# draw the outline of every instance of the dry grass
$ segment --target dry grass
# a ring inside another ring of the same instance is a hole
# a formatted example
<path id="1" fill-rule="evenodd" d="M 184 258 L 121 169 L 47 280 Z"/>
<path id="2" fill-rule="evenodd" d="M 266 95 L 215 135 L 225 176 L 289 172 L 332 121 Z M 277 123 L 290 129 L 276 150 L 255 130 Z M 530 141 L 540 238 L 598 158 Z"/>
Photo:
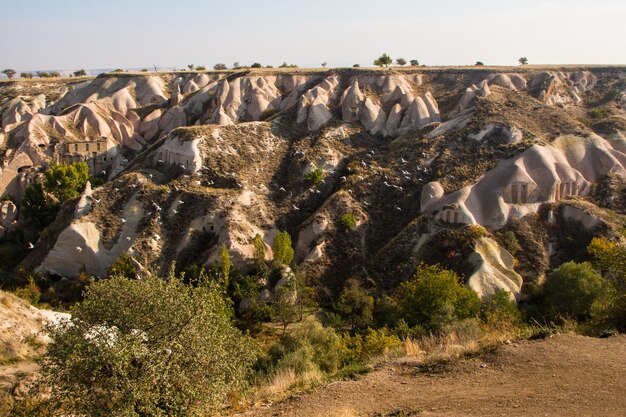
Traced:
<path id="1" fill-rule="evenodd" d="M 513 327 L 503 326 L 497 328 L 485 326 L 474 320 L 468 320 L 451 326 L 439 335 L 429 335 L 421 339 L 419 343 L 415 342 L 405 343 L 405 348 L 407 352 L 407 356 L 413 356 L 420 357 L 425 362 L 436 362 L 453 360 L 468 355 L 475 354 L 483 350 L 495 347 L 504 343 L 509 340 L 519 338 L 518 333 Z"/>

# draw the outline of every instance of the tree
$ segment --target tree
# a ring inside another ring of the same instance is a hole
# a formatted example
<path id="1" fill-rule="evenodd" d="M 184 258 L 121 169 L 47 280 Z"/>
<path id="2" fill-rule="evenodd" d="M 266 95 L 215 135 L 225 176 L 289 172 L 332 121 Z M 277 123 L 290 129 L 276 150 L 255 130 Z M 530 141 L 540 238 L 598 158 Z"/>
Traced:
<path id="1" fill-rule="evenodd" d="M 327 62 L 324 62 L 320 65 L 325 68 L 327 67 Z"/>
<path id="2" fill-rule="evenodd" d="M 413 60 L 410 60 L 410 65 L 413 66 L 419 66 L 419 61 L 415 59 L 411 59 Z"/>
<path id="3" fill-rule="evenodd" d="M 231 261 L 229 252 L 226 244 L 222 244 L 219 249 L 219 253 L 218 254 L 220 261 L 219 263 L 220 265 L 222 285 L 224 289 L 227 288 L 228 284 L 231 267 Z"/>
<path id="4" fill-rule="evenodd" d="M 294 251 L 291 245 L 291 237 L 287 231 L 278 231 L 273 243 L 272 250 L 273 248 L 274 262 L 277 268 L 283 265 L 289 265 L 292 260 L 294 255 Z"/>
<path id="5" fill-rule="evenodd" d="M 288 283 L 276 289 L 274 301 L 274 315 L 281 323 L 283 327 L 283 335 L 286 331 L 288 325 L 296 321 L 298 317 L 298 310 L 295 301 L 295 290 L 293 284 L 289 280 Z"/>
<path id="6" fill-rule="evenodd" d="M 51 75 L 47 72 L 43 71 L 38 71 L 37 74 L 40 78 L 49 78 L 50 76 Z"/>
<path id="7" fill-rule="evenodd" d="M 40 230 L 48 225 L 55 219 L 59 206 L 58 202 L 54 201 L 46 193 L 41 183 L 35 182 L 27 187 L 24 194 L 20 208 L 20 213 L 27 221 L 32 222 L 36 230 Z"/>
<path id="8" fill-rule="evenodd" d="M 518 62 L 521 64 L 519 65 L 524 65 L 528 64 L 528 59 L 526 57 L 522 57 L 518 59 Z"/>
<path id="9" fill-rule="evenodd" d="M 410 326 L 420 325 L 429 330 L 437 330 L 448 323 L 477 315 L 479 311 L 479 299 L 476 293 L 464 285 L 459 277 L 453 271 L 445 269 L 437 265 L 430 265 L 420 264 L 412 280 L 402 283 L 399 288 L 398 297 L 398 306 L 402 316 Z"/>
<path id="10" fill-rule="evenodd" d="M 604 283 L 602 276 L 594 270 L 591 264 L 587 262 L 582 263 L 578 263 L 571 261 L 561 265 L 550 273 L 544 286 L 544 294 L 546 303 L 554 316 L 569 316 L 581 320 L 585 320 L 591 317 L 591 309 L 594 302 L 600 294 Z"/>
<path id="11" fill-rule="evenodd" d="M 193 64 L 188 64 L 187 66 L 189 70 L 193 71 L 195 67 L 195 65 Z"/>
<path id="12" fill-rule="evenodd" d="M 218 70 L 226 70 L 227 68 L 225 64 L 222 63 L 218 63 L 213 66 L 213 69 L 217 71 Z"/>
<path id="13" fill-rule="evenodd" d="M 396 61 L 397 65 L 402 66 L 406 65 L 407 61 L 403 58 L 397 58 Z"/>
<path id="14" fill-rule="evenodd" d="M 484 66 L 484 63 L 481 61 L 476 61 L 475 65 L 478 66 Z"/>
<path id="15" fill-rule="evenodd" d="M 83 69 L 73 72 L 73 75 L 76 77 L 81 77 L 86 76 L 86 71 Z"/>
<path id="16" fill-rule="evenodd" d="M 233 65 L 233 69 L 237 69 L 240 68 L 240 64 L 239 62 L 235 62 Z"/>
<path id="17" fill-rule="evenodd" d="M 60 77 L 60 73 L 56 71 L 53 71 L 49 73 L 49 77 L 54 78 Z"/>
<path id="18" fill-rule="evenodd" d="M 381 67 L 390 65 L 393 62 L 391 57 L 388 54 L 384 53 L 379 58 L 374 61 L 374 65 L 379 66 Z"/>
<path id="19" fill-rule="evenodd" d="M 365 289 L 363 289 L 357 280 L 351 279 L 347 281 L 338 301 L 335 305 L 335 309 L 343 319 L 349 322 L 353 332 L 359 329 L 363 329 L 370 325 L 373 319 L 374 299 Z"/>
<path id="20" fill-rule="evenodd" d="M 10 79 L 14 78 L 13 77 L 16 73 L 16 71 L 12 69 L 5 69 L 1 72 L 4 74 Z"/>
<path id="21" fill-rule="evenodd" d="M 252 68 L 262 68 L 262 65 L 260 63 L 256 62 L 252 64 L 251 67 Z"/>
<path id="22" fill-rule="evenodd" d="M 255 263 L 261 275 L 265 275 L 268 271 L 267 270 L 267 263 L 265 259 L 266 254 L 266 250 L 264 241 L 261 235 L 257 233 L 253 239 L 254 255 Z"/>
<path id="23" fill-rule="evenodd" d="M 592 306 L 592 316 L 595 325 L 602 328 L 614 328 L 622 332 L 626 331 L 626 247 L 618 243 L 609 240 L 605 238 L 593 238 L 587 249 L 592 258 L 594 266 L 602 273 L 606 280 L 601 293 Z"/>
<path id="24" fill-rule="evenodd" d="M 32 79 L 34 74 L 26 72 L 22 72 L 20 75 L 21 78 L 28 79 Z"/>
<path id="25" fill-rule="evenodd" d="M 170 275 L 167 280 L 151 276 L 139 281 L 117 276 L 95 282 L 87 288 L 84 301 L 74 308 L 71 319 L 47 330 L 51 340 L 42 362 L 42 372 L 51 389 L 53 403 L 57 404 L 63 415 L 116 416 L 199 416 L 212 414 L 222 407 L 228 395 L 244 386 L 255 358 L 254 345 L 231 324 L 231 312 L 218 291 L 205 285 L 194 287 L 184 285 L 177 277 Z"/>
<path id="26" fill-rule="evenodd" d="M 61 164 L 62 165 L 55 164 L 51 165 L 49 169 L 45 171 L 45 188 L 57 198 L 61 202 L 71 198 L 77 197 L 84 189 L 89 177 L 87 164 L 83 161 L 69 165 Z"/>

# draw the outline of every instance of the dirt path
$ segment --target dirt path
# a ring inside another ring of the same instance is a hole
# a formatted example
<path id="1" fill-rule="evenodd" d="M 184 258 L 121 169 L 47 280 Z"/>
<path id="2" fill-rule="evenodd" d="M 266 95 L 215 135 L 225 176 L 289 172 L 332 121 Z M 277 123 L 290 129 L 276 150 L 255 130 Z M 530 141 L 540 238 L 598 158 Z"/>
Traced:
<path id="1" fill-rule="evenodd" d="M 495 351 L 455 363 L 425 367 L 414 361 L 404 359 L 385 365 L 355 381 L 340 381 L 264 409 L 248 412 L 245 416 L 407 416 L 411 415 L 432 416 L 626 416 L 626 334 L 605 339 L 597 339 L 574 335 L 561 335 L 546 340 L 526 341 L 503 346 Z"/>

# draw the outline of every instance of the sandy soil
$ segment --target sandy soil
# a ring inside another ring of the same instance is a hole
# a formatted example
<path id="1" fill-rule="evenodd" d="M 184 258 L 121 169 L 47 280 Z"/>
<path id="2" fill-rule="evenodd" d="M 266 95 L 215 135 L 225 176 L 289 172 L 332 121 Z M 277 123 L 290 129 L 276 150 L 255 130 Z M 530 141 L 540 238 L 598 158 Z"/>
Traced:
<path id="1" fill-rule="evenodd" d="M 604 339 L 597 339 L 574 335 L 560 335 L 546 340 L 526 341 L 505 345 L 494 351 L 453 363 L 424 366 L 414 360 L 402 359 L 386 364 L 355 381 L 342 381 L 333 383 L 267 408 L 248 412 L 246 416 L 511 416 L 626 416 L 626 334 Z"/>

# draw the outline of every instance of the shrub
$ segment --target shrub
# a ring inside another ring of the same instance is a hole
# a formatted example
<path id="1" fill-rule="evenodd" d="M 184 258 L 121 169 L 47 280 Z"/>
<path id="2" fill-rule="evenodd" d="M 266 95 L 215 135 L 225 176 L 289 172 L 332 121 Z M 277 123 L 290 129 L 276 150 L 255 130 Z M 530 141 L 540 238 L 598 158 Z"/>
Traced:
<path id="1" fill-rule="evenodd" d="M 252 68 L 262 68 L 262 65 L 260 63 L 256 62 L 252 64 L 251 67 Z"/>
<path id="2" fill-rule="evenodd" d="M 355 216 L 351 213 L 345 213 L 341 218 L 341 223 L 344 229 L 346 230 L 350 230 L 356 227 L 357 222 Z"/>
<path id="3" fill-rule="evenodd" d="M 498 232 L 496 235 L 504 247 L 510 254 L 514 256 L 521 248 L 519 243 L 514 232 L 512 231 L 508 231 L 504 232 Z"/>
<path id="4" fill-rule="evenodd" d="M 226 70 L 227 68 L 225 64 L 222 63 L 218 63 L 213 66 L 213 69 L 217 71 L 218 70 Z"/>
<path id="5" fill-rule="evenodd" d="M 568 262 L 561 265 L 550 273 L 544 287 L 544 294 L 545 300 L 550 312 L 558 318 L 558 316 L 567 316 L 582 320 L 590 318 L 592 305 L 600 294 L 604 283 L 602 276 L 594 270 L 591 264 L 587 262 L 582 263 Z"/>
<path id="6" fill-rule="evenodd" d="M 411 59 L 413 60 L 410 60 L 410 65 L 413 66 L 419 66 L 419 61 L 415 59 Z"/>
<path id="7" fill-rule="evenodd" d="M 200 65 L 196 67 L 196 70 L 199 71 L 206 71 L 206 67 L 202 65 Z"/>
<path id="8" fill-rule="evenodd" d="M 339 346 L 339 339 L 335 332 L 332 328 L 323 327 L 314 317 L 309 317 L 304 320 L 302 324 L 293 331 L 286 339 L 285 345 L 291 350 L 309 350 L 311 361 L 324 372 L 331 374 L 336 372 L 339 362 L 338 348 Z"/>
<path id="9" fill-rule="evenodd" d="M 503 290 L 498 290 L 493 294 L 484 298 L 481 304 L 481 319 L 486 323 L 497 327 L 504 326 L 509 326 L 518 324 L 521 320 L 521 314 L 516 305 L 510 298 L 510 293 Z"/>
<path id="10" fill-rule="evenodd" d="M 50 76 L 51 75 L 47 72 L 43 71 L 38 71 L 37 74 L 40 78 L 49 78 Z"/>
<path id="11" fill-rule="evenodd" d="M 268 108 L 261 114 L 260 119 L 262 121 L 266 120 L 279 113 L 280 111 L 279 109 L 275 108 Z"/>
<path id="12" fill-rule="evenodd" d="M 294 251 L 291 245 L 291 237 L 287 231 L 278 231 L 278 232 L 274 240 L 272 248 L 273 248 L 274 260 L 276 266 L 279 267 L 282 265 L 289 265 L 292 260 L 294 255 Z"/>
<path id="13" fill-rule="evenodd" d="M 130 255 L 126 253 L 122 253 L 116 261 L 108 268 L 107 273 L 108 276 L 121 276 L 129 279 L 136 278 L 136 271 Z"/>
<path id="14" fill-rule="evenodd" d="M 83 69 L 73 72 L 73 75 L 76 77 L 81 77 L 86 76 L 86 71 Z"/>
<path id="15" fill-rule="evenodd" d="M 599 327 L 608 328 L 615 328 L 620 331 L 626 331 L 626 248 L 619 244 L 611 241 L 605 238 L 593 238 L 587 249 L 593 260 L 593 264 L 601 271 L 606 280 L 600 295 L 594 302 L 592 306 L 592 315 L 594 323 Z"/>
<path id="16" fill-rule="evenodd" d="M 21 78 L 27 79 L 31 79 L 33 78 L 33 74 L 32 73 L 22 72 L 20 75 Z"/>
<path id="17" fill-rule="evenodd" d="M 374 65 L 379 66 L 381 67 L 390 65 L 393 62 L 391 57 L 388 54 L 384 53 L 379 58 L 374 61 Z"/>
<path id="18" fill-rule="evenodd" d="M 51 341 L 42 363 L 42 371 L 51 388 L 52 398 L 63 410 L 63 414 L 82 415 L 206 415 L 220 409 L 229 393 L 240 389 L 244 386 L 255 355 L 250 341 L 231 325 L 230 311 L 218 292 L 205 285 L 198 287 L 186 286 L 174 276 L 164 279 L 153 277 L 138 280 L 116 277 L 96 282 L 88 287 L 83 302 L 74 309 L 71 320 L 48 329 Z"/>
<path id="19" fill-rule="evenodd" d="M 53 71 L 49 73 L 49 76 L 53 78 L 55 78 L 60 77 L 60 73 L 56 71 Z"/>
<path id="20" fill-rule="evenodd" d="M 321 168 L 317 168 L 307 173 L 304 177 L 306 181 L 315 185 L 316 185 L 320 184 L 323 179 L 323 171 Z"/>
<path id="21" fill-rule="evenodd" d="M 41 290 L 35 282 L 32 276 L 31 276 L 27 285 L 23 287 L 15 289 L 15 295 L 27 301 L 33 305 L 37 305 L 39 303 L 41 296 Z"/>
<path id="22" fill-rule="evenodd" d="M 472 235 L 475 239 L 478 239 L 486 235 L 487 230 L 482 226 L 478 224 L 473 224 L 469 226 L 469 229 Z"/>
<path id="23" fill-rule="evenodd" d="M 484 63 L 482 61 L 478 61 L 474 64 L 477 66 L 484 66 Z"/>
<path id="24" fill-rule="evenodd" d="M 444 325 L 451 322 L 474 316 L 478 313 L 480 303 L 477 294 L 463 284 L 458 276 L 452 271 L 444 269 L 437 265 L 430 265 L 420 264 L 412 280 L 405 282 L 400 285 L 398 297 L 398 305 L 402 316 L 410 326 L 420 325 L 429 330 L 438 330 Z"/>
<path id="25" fill-rule="evenodd" d="M 593 108 L 595 109 L 590 109 L 588 112 L 590 117 L 593 119 L 602 119 L 608 117 L 610 114 L 609 110 L 605 108 Z"/>
<path id="26" fill-rule="evenodd" d="M 402 66 L 406 65 L 407 61 L 403 58 L 397 58 L 396 60 L 396 64 L 400 66 Z"/>

